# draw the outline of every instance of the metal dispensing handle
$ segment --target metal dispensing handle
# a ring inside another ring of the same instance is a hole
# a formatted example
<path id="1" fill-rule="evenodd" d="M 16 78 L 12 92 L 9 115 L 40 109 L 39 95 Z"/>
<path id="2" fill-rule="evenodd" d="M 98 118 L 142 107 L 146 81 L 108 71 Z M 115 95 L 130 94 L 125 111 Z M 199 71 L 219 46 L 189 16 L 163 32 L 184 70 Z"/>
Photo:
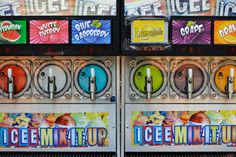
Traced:
<path id="1" fill-rule="evenodd" d="M 228 94 L 228 98 L 231 99 L 233 98 L 234 88 L 234 68 L 231 68 L 230 71 L 230 75 L 231 76 L 227 77 L 227 84 Z"/>
<path id="2" fill-rule="evenodd" d="M 12 69 L 8 69 L 8 97 L 9 99 L 13 99 L 14 87 L 14 79 L 12 75 Z"/>
<path id="3" fill-rule="evenodd" d="M 187 85 L 188 91 L 187 90 L 188 94 L 188 99 L 192 99 L 193 91 L 193 69 L 188 69 L 187 81 Z"/>
<path id="4" fill-rule="evenodd" d="M 90 92 L 90 96 L 91 100 L 95 100 L 96 88 L 96 84 L 95 69 L 93 68 L 91 68 L 91 75 L 89 79 L 89 84 Z"/>
<path id="5" fill-rule="evenodd" d="M 54 99 L 54 97 L 56 89 L 56 78 L 57 77 L 53 76 L 51 67 L 49 70 L 48 83 L 49 98 L 49 99 L 53 100 L 51 99 Z"/>
<path id="6" fill-rule="evenodd" d="M 151 76 L 151 72 L 149 67 L 146 72 L 146 79 L 145 77 L 146 85 L 146 95 L 147 99 L 151 99 L 152 93 L 152 88 L 153 84 L 152 86 L 153 80 Z"/>

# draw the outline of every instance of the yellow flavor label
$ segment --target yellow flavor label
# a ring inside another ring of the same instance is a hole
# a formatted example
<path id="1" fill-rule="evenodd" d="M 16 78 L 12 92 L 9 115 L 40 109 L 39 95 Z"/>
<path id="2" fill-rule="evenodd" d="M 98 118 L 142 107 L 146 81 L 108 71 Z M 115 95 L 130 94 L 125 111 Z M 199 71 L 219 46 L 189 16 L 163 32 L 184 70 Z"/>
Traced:
<path id="1" fill-rule="evenodd" d="M 214 43 L 217 44 L 236 44 L 236 20 L 226 21 L 218 20 L 220 21 L 215 21 L 214 24 Z"/>
<path id="2" fill-rule="evenodd" d="M 131 42 L 134 43 L 161 43 L 165 42 L 165 30 L 164 32 L 165 25 L 165 21 L 163 20 L 135 20 L 132 22 L 131 33 Z"/>

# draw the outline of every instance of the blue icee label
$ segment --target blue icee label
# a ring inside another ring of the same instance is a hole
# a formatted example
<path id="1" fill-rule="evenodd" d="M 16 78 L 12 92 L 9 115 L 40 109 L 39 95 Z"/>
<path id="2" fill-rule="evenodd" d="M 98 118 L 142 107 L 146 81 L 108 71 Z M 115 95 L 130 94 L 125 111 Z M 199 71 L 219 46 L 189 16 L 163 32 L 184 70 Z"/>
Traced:
<path id="1" fill-rule="evenodd" d="M 20 6 L 20 1 L 18 0 L 5 1 L 1 0 L 3 1 L 0 0 L 0 16 L 17 16 L 21 15 Z"/>
<path id="2" fill-rule="evenodd" d="M 236 1 L 234 0 L 218 0 L 217 3 L 217 14 L 215 15 L 220 16 L 236 16 Z"/>
<path id="3" fill-rule="evenodd" d="M 72 23 L 72 44 L 111 44 L 111 21 L 109 20 L 73 20 Z"/>

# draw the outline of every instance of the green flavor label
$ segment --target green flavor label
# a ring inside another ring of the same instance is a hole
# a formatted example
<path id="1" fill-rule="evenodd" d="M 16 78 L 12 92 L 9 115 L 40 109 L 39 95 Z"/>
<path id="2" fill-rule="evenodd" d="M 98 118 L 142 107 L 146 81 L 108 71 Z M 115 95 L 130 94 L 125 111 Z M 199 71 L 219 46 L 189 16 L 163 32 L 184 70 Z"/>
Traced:
<path id="1" fill-rule="evenodd" d="M 0 21 L 0 44 L 26 44 L 26 32 L 27 34 L 26 27 L 26 21 L 24 20 L 10 20 L 12 21 L 6 20 L 8 21 Z"/>

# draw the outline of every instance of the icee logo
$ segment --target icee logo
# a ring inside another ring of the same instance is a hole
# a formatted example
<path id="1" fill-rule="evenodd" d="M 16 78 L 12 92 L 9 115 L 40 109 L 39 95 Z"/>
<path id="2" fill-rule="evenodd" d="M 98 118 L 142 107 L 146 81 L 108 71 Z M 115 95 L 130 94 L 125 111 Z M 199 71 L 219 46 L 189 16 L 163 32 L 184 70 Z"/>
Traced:
<path id="1" fill-rule="evenodd" d="M 20 2 L 17 0 L 13 1 L 3 1 L 5 2 L 1 1 L 0 4 L 0 16 L 17 16 L 21 15 L 20 6 Z"/>
<path id="2" fill-rule="evenodd" d="M 75 44 L 110 44 L 111 42 L 111 24 L 110 20 L 73 20 L 72 23 L 72 43 Z"/>
<path id="3" fill-rule="evenodd" d="M 236 16 L 236 1 L 234 0 L 220 0 L 218 3 L 218 14 L 216 15 L 221 16 Z"/>
<path id="4" fill-rule="evenodd" d="M 170 5 L 171 9 L 170 10 L 173 16 L 174 15 L 179 15 L 177 16 L 185 15 L 189 16 L 194 15 L 211 15 L 211 6 L 214 2 L 214 0 L 170 0 Z"/>

